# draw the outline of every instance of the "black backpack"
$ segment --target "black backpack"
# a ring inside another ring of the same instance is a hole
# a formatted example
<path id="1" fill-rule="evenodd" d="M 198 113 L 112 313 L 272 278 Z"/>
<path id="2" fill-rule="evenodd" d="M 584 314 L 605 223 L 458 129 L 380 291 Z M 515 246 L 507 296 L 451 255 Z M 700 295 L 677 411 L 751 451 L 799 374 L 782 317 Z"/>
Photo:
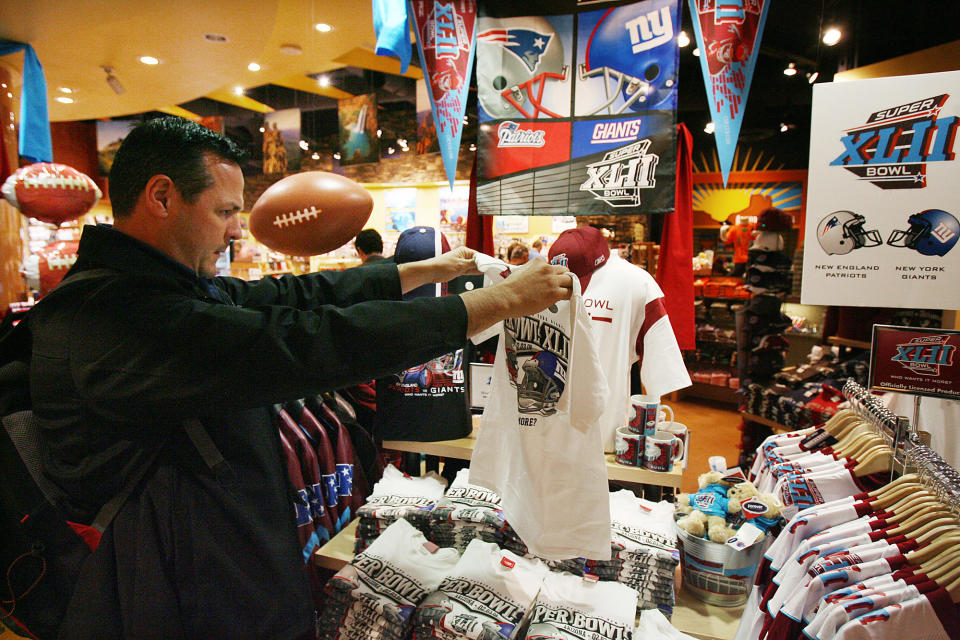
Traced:
<path id="1" fill-rule="evenodd" d="M 27 313 L 17 318 L 9 313 L 0 324 L 0 415 L 4 428 L 0 433 L 0 524 L 3 540 L 0 550 L 0 572 L 8 578 L 0 589 L 0 631 L 5 626 L 22 635 L 44 639 L 57 637 L 83 563 L 97 540 L 153 465 L 160 448 L 142 454 L 137 469 L 122 490 L 102 507 L 93 520 L 86 541 L 63 517 L 58 507 L 67 496 L 44 476 L 40 467 L 46 450 L 30 401 L 29 370 L 32 346 Z M 185 431 L 209 467 L 219 475 L 230 471 L 228 465 L 198 419 L 183 422 Z M 47 297 L 79 281 L 115 274 L 110 269 L 93 269 L 68 276 Z"/>

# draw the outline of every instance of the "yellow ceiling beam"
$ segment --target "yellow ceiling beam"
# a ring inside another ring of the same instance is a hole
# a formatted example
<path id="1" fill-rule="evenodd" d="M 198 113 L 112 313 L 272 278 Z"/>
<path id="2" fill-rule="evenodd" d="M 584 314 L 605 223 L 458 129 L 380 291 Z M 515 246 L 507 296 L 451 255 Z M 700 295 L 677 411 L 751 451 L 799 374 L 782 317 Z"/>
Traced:
<path id="1" fill-rule="evenodd" d="M 218 90 L 208 93 L 205 97 L 209 99 L 233 105 L 245 109 L 261 113 L 267 113 L 275 111 L 275 109 L 267 105 L 246 96 L 237 94 L 228 90 Z"/>
<path id="2" fill-rule="evenodd" d="M 271 84 L 304 92 L 316 94 L 338 100 L 352 97 L 354 95 L 332 86 L 321 87 L 318 81 L 307 75 L 296 75 L 278 80 L 272 80 Z"/>
<path id="3" fill-rule="evenodd" d="M 157 111 L 170 115 L 177 116 L 196 121 L 200 121 L 203 117 L 179 106 L 174 105 L 172 106 L 166 106 L 157 108 Z"/>
<path id="4" fill-rule="evenodd" d="M 357 47 L 333 60 L 344 65 L 377 71 L 419 80 L 424 77 L 421 69 L 412 65 L 408 67 L 407 73 L 400 73 L 400 62 L 395 58 L 378 55 L 368 49 Z"/>

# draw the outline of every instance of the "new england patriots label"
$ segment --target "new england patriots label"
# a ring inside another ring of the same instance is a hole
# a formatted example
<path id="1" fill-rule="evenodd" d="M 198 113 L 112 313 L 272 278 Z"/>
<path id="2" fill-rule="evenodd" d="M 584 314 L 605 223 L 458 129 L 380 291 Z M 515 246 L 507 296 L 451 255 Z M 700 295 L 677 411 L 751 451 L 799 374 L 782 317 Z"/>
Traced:
<path id="1" fill-rule="evenodd" d="M 571 338 L 553 317 L 542 313 L 537 315 L 504 319 L 503 324 L 504 347 L 510 383 L 517 390 L 518 413 L 548 416 L 556 413 L 557 405 L 566 387 Z M 526 426 L 536 426 L 535 418 L 531 421 Z"/>

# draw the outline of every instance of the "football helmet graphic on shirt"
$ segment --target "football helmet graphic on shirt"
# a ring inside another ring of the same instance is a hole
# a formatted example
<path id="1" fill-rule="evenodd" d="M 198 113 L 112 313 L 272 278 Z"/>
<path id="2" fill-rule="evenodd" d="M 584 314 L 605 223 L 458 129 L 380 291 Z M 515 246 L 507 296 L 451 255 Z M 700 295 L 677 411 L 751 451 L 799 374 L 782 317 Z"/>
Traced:
<path id="1" fill-rule="evenodd" d="M 922 254 L 930 256 L 934 255 L 943 256 L 952 249 L 960 237 L 960 222 L 951 214 L 945 211 L 937 209 L 930 209 L 908 216 L 909 229 L 905 230 L 893 230 L 887 241 L 888 245 L 913 249 Z"/>
<path id="2" fill-rule="evenodd" d="M 477 40 L 477 81 L 479 102 L 485 112 L 493 119 L 514 118 L 561 117 L 561 115 L 544 106 L 542 102 L 548 82 L 562 82 L 568 79 L 569 69 L 564 63 L 563 45 L 557 31 L 547 19 L 537 16 L 497 19 L 484 17 L 478 19 Z"/>
<path id="3" fill-rule="evenodd" d="M 669 101 L 676 96 L 677 49 L 674 43 L 674 25 L 670 8 L 666 6 L 648 13 L 639 13 L 635 4 L 608 10 L 590 34 L 585 51 L 585 60 L 578 68 L 579 79 L 603 78 L 606 102 L 580 115 L 613 114 L 659 108 L 670 108 Z M 614 108 L 614 102 L 622 95 L 623 102 Z"/>
<path id="4" fill-rule="evenodd" d="M 824 251 L 830 255 L 845 255 L 858 248 L 880 246 L 884 241 L 877 230 L 865 230 L 863 226 L 866 220 L 862 215 L 842 210 L 830 213 L 820 221 L 817 227 L 817 238 Z"/>
<path id="5" fill-rule="evenodd" d="M 556 355 L 547 351 L 540 351 L 524 362 L 521 367 L 523 374 L 521 379 L 517 381 L 518 403 L 518 409 L 520 413 L 537 413 L 547 416 L 556 413 L 556 405 L 559 400 L 564 388 L 564 381 L 558 374 L 562 374 L 560 365 Z"/>

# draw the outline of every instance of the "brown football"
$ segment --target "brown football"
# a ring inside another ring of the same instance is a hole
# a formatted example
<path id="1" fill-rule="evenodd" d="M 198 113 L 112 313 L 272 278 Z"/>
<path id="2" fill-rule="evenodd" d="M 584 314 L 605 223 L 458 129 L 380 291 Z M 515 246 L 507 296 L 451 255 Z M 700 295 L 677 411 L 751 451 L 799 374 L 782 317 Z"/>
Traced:
<path id="1" fill-rule="evenodd" d="M 98 202 L 102 192 L 89 176 L 67 165 L 56 163 L 35 163 L 18 169 L 7 179 L 2 188 L 3 197 L 25 215 L 47 223 L 58 224 L 75 219 L 87 212 Z"/>
<path id="2" fill-rule="evenodd" d="M 318 170 L 290 175 L 273 184 L 260 196 L 251 210 L 250 231 L 257 240 L 271 249 L 288 255 L 307 256 L 323 254 L 344 245 L 362 230 L 372 212 L 373 198 L 361 185 L 340 175 Z"/>

